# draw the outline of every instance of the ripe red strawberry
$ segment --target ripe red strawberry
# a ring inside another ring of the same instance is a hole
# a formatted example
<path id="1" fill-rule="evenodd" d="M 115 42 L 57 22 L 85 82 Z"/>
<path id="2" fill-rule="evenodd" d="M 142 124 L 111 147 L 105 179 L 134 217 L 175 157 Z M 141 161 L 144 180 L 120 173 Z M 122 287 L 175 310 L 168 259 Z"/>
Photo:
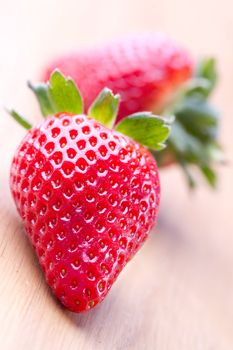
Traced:
<path id="1" fill-rule="evenodd" d="M 101 47 L 97 47 L 77 52 L 69 55 L 65 55 L 57 59 L 48 67 L 44 78 L 47 79 L 55 68 L 59 68 L 64 74 L 72 77 L 77 84 L 84 98 L 85 106 L 89 107 L 93 100 L 102 89 L 107 86 L 115 93 L 120 93 L 121 97 L 121 103 L 118 115 L 118 120 L 130 114 L 141 111 L 147 110 L 160 111 L 163 104 L 178 87 L 191 76 L 193 68 L 193 64 L 189 54 L 169 38 L 161 34 L 144 34 L 113 41 Z"/>
<path id="2" fill-rule="evenodd" d="M 215 85 L 216 79 L 216 73 L 213 59 L 205 59 L 196 69 L 189 54 L 172 40 L 161 34 L 144 34 L 114 41 L 102 46 L 84 50 L 55 59 L 53 63 L 48 66 L 44 77 L 47 79 L 53 69 L 58 68 L 64 73 L 71 76 L 77 83 L 84 97 L 87 108 L 103 87 L 107 86 L 115 93 L 119 93 L 122 99 L 118 116 L 118 120 L 132 113 L 145 110 L 151 110 L 156 113 L 165 114 L 174 114 L 176 118 L 166 150 L 157 155 L 158 166 L 164 166 L 178 162 L 183 169 L 191 186 L 195 184 L 195 176 L 193 176 L 193 168 L 198 168 L 211 186 L 215 186 L 216 180 L 216 175 L 212 166 L 219 158 L 220 148 L 216 140 L 218 125 L 218 114 L 209 104 L 207 100 Z"/>
<path id="3" fill-rule="evenodd" d="M 109 128 L 116 118 L 119 98 L 106 89 L 99 96 L 89 110 L 89 116 L 83 114 L 80 95 L 72 81 L 65 79 L 57 70 L 52 75 L 49 83 L 32 87 L 40 102 L 43 115 L 51 115 L 37 126 L 29 130 L 16 152 L 13 160 L 10 177 L 10 187 L 19 213 L 23 221 L 26 231 L 37 254 L 48 283 L 59 300 L 69 309 L 75 312 L 87 311 L 103 300 L 123 267 L 133 257 L 147 237 L 156 220 L 160 196 L 160 186 L 156 163 L 150 152 L 136 141 L 140 141 L 145 145 L 153 149 L 160 149 L 164 140 L 168 135 L 169 129 L 164 120 L 148 114 L 136 114 L 125 119 L 117 125 L 115 131 Z M 24 121 L 16 112 L 12 112 L 13 117 L 30 129 L 30 124 Z"/>

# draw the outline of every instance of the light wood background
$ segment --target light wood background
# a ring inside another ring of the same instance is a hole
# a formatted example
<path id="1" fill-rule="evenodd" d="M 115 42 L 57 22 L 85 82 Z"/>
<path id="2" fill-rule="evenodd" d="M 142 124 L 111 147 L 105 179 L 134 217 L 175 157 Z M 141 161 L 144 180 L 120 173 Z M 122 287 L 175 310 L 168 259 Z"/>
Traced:
<path id="1" fill-rule="evenodd" d="M 66 50 L 97 42 L 124 33 L 143 30 L 165 31 L 184 44 L 196 56 L 211 54 L 217 56 L 221 78 L 214 100 L 222 112 L 221 138 L 229 164 L 219 169 L 220 178 L 218 191 L 212 192 L 202 183 L 197 191 L 191 195 L 186 189 L 179 169 L 174 168 L 161 171 L 162 191 L 162 203 L 160 215 L 160 223 L 140 252 L 124 271 L 106 299 L 99 307 L 85 315 L 77 315 L 67 312 L 55 301 L 46 285 L 36 259 L 26 238 L 9 192 L 8 181 L 10 162 L 15 149 L 24 134 L 23 130 L 9 119 L 1 106 L 0 116 L 0 349 L 24 350 L 29 349 L 132 350 L 220 350 L 233 349 L 233 227 L 232 222 L 233 174 L 232 167 L 233 145 L 233 6 L 231 0 L 194 0 L 162 0 L 97 0 L 74 1 L 55 0 L 25 1 L 0 0 L 0 105 L 13 106 L 26 114 L 34 121 L 39 120 L 39 113 L 32 95 L 25 86 L 26 79 L 37 79 L 44 63 L 53 56 Z"/>

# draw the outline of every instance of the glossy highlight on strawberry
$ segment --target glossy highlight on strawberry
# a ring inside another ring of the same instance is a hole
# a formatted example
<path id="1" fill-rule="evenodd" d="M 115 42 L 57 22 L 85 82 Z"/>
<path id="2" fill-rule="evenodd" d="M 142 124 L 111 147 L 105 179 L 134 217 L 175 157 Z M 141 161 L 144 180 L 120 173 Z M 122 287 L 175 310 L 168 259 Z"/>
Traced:
<path id="1" fill-rule="evenodd" d="M 43 110 L 53 109 L 55 113 L 47 118 L 38 125 L 30 129 L 16 151 L 12 164 L 10 176 L 10 186 L 17 209 L 22 219 L 27 234 L 35 250 L 47 281 L 53 292 L 65 307 L 74 312 L 86 312 L 103 300 L 122 269 L 141 247 L 156 221 L 160 197 L 160 183 L 155 159 L 147 149 L 132 139 L 115 130 L 108 128 L 93 118 L 82 113 L 74 114 L 70 110 L 81 111 L 82 107 L 78 92 L 72 82 L 64 78 L 59 72 L 55 72 L 41 93 L 41 85 L 33 89 L 40 97 Z M 99 120 L 102 116 L 105 123 L 110 124 L 110 118 L 116 118 L 117 98 L 106 89 L 92 106 L 89 112 Z M 155 147 L 162 148 L 161 141 L 167 137 L 169 129 L 163 121 L 158 118 L 145 115 L 140 120 L 142 124 L 144 119 L 155 126 L 155 137 L 160 142 Z M 132 126 L 140 116 L 131 116 L 129 129 L 132 133 Z M 127 131 L 127 121 L 118 125 L 118 129 Z M 67 98 L 68 91 L 73 97 L 67 100 L 61 97 L 61 90 Z M 14 111 L 13 116 L 19 119 Z M 162 136 L 158 138 L 159 130 Z M 135 133 L 136 138 L 141 136 Z"/>

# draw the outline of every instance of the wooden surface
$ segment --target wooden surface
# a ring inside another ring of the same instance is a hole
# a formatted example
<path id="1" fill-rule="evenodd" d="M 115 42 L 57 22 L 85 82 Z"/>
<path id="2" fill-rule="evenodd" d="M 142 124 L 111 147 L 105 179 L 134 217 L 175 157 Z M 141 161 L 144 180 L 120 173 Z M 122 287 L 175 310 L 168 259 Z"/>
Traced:
<path id="1" fill-rule="evenodd" d="M 232 85 L 233 77 L 233 6 L 230 0 L 215 1 L 207 0 L 185 1 L 122 0 L 114 1 L 105 0 L 65 1 L 6 1 L 0 0 L 0 105 L 13 106 L 28 115 L 33 122 L 39 119 L 39 113 L 32 95 L 26 88 L 25 81 L 29 78 L 35 80 L 39 75 L 43 64 L 54 55 L 65 50 L 96 42 L 124 33 L 143 30 L 158 30 L 167 32 L 188 47 L 196 55 L 212 54 L 218 57 L 221 80 L 214 99 L 222 111 L 221 141 L 224 145 L 229 163 L 226 167 L 219 168 L 220 178 L 219 189 L 214 193 L 207 189 L 203 183 L 195 194 L 188 193 L 179 170 L 175 168 L 161 172 L 162 188 L 162 202 L 159 224 L 140 252 L 124 271 L 104 302 L 96 309 L 85 315 L 75 315 L 66 311 L 55 301 L 46 285 L 36 259 L 25 236 L 9 192 L 8 183 L 9 166 L 14 151 L 24 133 L 6 114 L 1 107 L 0 130 L 0 349 L 41 349 L 132 350 L 220 350 L 233 349 L 233 246 L 232 201 L 233 195 L 232 166 L 233 144 L 232 139 L 233 117 Z"/>

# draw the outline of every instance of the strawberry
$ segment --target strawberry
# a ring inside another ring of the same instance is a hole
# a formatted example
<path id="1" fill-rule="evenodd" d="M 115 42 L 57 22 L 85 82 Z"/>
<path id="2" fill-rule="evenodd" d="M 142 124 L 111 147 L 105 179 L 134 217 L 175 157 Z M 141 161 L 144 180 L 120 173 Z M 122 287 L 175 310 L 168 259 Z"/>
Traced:
<path id="1" fill-rule="evenodd" d="M 16 151 L 12 164 L 10 176 L 10 185 L 15 204 L 24 224 L 26 232 L 35 250 L 47 281 L 53 292 L 65 307 L 74 312 L 83 312 L 91 309 L 103 300 L 122 269 L 141 247 L 156 220 L 160 197 L 160 185 L 156 161 L 147 148 L 157 150 L 164 147 L 163 142 L 168 137 L 169 127 L 165 120 L 147 113 L 133 115 L 120 122 L 112 129 L 117 113 L 119 96 L 114 96 L 109 89 L 104 89 L 90 107 L 87 115 L 83 114 L 83 109 L 81 97 L 73 81 L 64 77 L 59 71 L 55 71 L 47 84 L 30 85 L 39 100 L 42 112 L 47 118 L 38 125 L 34 127 L 14 111 L 10 111 L 13 117 L 29 130 Z"/>
<path id="2" fill-rule="evenodd" d="M 45 75 L 46 81 L 55 68 L 59 68 L 65 75 L 69 75 L 76 81 L 83 96 L 86 107 L 89 107 L 93 100 L 102 89 L 107 86 L 115 93 L 120 93 L 121 97 L 121 102 L 118 115 L 118 120 L 132 113 L 147 110 L 151 110 L 158 112 L 163 104 L 177 88 L 191 76 L 193 68 L 193 63 L 188 53 L 167 37 L 161 34 L 146 34 L 142 35 L 127 37 L 123 40 L 119 39 L 99 47 L 88 49 L 68 55 L 66 55 L 54 60 L 47 69 Z"/>
<path id="3" fill-rule="evenodd" d="M 143 34 L 113 41 L 102 46 L 83 50 L 72 54 L 68 54 L 54 60 L 46 69 L 44 76 L 46 80 L 54 68 L 59 68 L 62 72 L 71 76 L 77 83 L 83 95 L 86 106 L 90 105 L 93 99 L 103 87 L 107 86 L 115 92 L 121 94 L 121 103 L 118 116 L 118 120 L 132 113 L 147 110 L 162 114 L 173 114 L 176 118 L 171 137 L 165 150 L 159 153 L 157 159 L 159 167 L 177 163 L 182 167 L 187 178 L 190 186 L 194 186 L 196 181 L 193 171 L 195 167 L 199 169 L 211 186 L 216 186 L 216 176 L 213 165 L 221 154 L 220 148 L 216 140 L 218 125 L 218 114 L 213 107 L 209 105 L 207 100 L 215 85 L 216 79 L 214 59 L 204 59 L 198 67 L 194 67 L 193 61 L 189 54 L 172 40 L 164 35 L 160 34 Z"/>

